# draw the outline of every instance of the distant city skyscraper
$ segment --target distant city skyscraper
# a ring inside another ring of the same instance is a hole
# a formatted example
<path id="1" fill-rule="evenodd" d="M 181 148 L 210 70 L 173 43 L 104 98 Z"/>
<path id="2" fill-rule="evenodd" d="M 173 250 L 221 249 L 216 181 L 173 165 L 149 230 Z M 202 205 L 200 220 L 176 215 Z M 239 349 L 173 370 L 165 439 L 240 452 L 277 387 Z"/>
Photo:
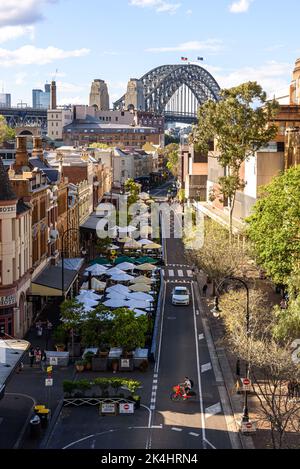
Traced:
<path id="1" fill-rule="evenodd" d="M 45 84 L 45 90 L 43 91 L 39 89 L 33 89 L 32 92 L 32 104 L 33 108 L 37 108 L 48 109 L 50 106 L 50 84 Z"/>
<path id="2" fill-rule="evenodd" d="M 11 106 L 11 94 L 4 93 L 0 93 L 0 107 L 6 107 L 10 108 Z"/>

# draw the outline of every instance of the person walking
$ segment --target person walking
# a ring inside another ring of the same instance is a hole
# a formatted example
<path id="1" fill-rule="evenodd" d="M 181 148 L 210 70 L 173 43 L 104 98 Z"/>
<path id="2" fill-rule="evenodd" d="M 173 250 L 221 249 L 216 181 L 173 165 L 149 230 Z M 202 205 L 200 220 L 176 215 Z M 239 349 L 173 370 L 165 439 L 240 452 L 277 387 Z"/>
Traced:
<path id="1" fill-rule="evenodd" d="M 31 349 L 29 351 L 30 367 L 32 368 L 34 363 L 35 355 L 35 351 L 33 347 L 31 347 Z"/>
<path id="2" fill-rule="evenodd" d="M 202 292 L 203 290 L 203 296 L 206 297 L 207 295 L 208 286 L 206 283 L 203 287 Z"/>
<path id="3" fill-rule="evenodd" d="M 40 365 L 39 364 L 41 363 L 41 359 L 42 353 L 39 347 L 37 347 L 35 351 L 35 360 L 36 364 Z"/>

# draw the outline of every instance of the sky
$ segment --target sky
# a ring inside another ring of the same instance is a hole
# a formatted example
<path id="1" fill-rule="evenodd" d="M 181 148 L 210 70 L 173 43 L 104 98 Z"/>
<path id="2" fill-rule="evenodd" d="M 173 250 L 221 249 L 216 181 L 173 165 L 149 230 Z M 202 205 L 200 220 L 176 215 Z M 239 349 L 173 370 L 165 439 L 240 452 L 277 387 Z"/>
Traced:
<path id="1" fill-rule="evenodd" d="M 107 82 L 112 103 L 126 92 L 127 81 L 131 78 L 139 78 L 155 67 L 166 64 L 180 64 L 183 56 L 194 62 L 200 55 L 205 60 L 199 64 L 212 73 L 222 88 L 234 86 L 249 80 L 258 81 L 269 94 L 289 85 L 295 61 L 300 55 L 300 41 L 299 28 L 300 0 L 212 0 L 16 0 L 0 0 L 0 91 L 11 93 L 13 106 L 21 102 L 32 105 L 32 88 L 43 88 L 44 84 L 55 78 L 58 85 L 58 104 L 87 104 L 91 82 L 98 77 Z"/>

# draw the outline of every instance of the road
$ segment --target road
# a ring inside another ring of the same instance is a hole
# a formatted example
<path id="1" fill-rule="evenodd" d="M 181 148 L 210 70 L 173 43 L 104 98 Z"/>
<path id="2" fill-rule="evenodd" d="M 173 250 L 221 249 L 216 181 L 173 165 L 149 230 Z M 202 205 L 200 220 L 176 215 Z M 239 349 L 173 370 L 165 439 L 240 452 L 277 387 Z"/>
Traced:
<path id="1" fill-rule="evenodd" d="M 192 268 L 185 259 L 182 239 L 174 239 L 174 227 L 177 215 L 171 219 L 171 237 L 164 240 L 165 263 L 164 272 L 162 318 L 160 329 L 159 348 L 152 381 L 145 383 L 143 393 L 143 408 L 133 417 L 102 418 L 99 422 L 99 417 L 89 418 L 84 425 L 84 413 L 69 415 L 69 423 L 73 438 L 69 436 L 66 427 L 67 417 L 63 416 L 61 424 L 59 423 L 49 446 L 50 448 L 115 449 L 224 449 L 239 448 L 239 437 L 228 429 L 232 418 L 222 376 L 216 364 L 215 353 L 202 309 L 198 285 L 193 276 Z M 194 401 L 172 402 L 169 397 L 173 386 L 184 380 L 186 375 L 193 379 L 197 396 Z M 174 307 L 171 303 L 171 292 L 175 285 L 184 285 L 189 288 L 191 299 L 190 305 L 185 307 Z M 168 189 L 168 184 L 156 191 L 157 198 L 163 197 Z M 168 219 L 164 217 L 164 224 L 168 223 Z M 92 408 L 88 413 L 94 415 Z"/>

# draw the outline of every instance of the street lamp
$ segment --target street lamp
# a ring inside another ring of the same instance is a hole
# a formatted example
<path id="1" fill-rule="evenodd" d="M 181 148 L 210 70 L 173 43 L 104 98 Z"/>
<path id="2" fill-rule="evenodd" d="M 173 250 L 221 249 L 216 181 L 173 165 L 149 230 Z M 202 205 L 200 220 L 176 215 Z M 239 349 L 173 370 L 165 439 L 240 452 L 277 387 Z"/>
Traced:
<path id="1" fill-rule="evenodd" d="M 229 281 L 235 282 L 239 282 L 246 290 L 247 294 L 246 307 L 246 328 L 247 338 L 251 337 L 250 336 L 250 299 L 249 288 L 246 282 L 241 279 L 233 277 L 227 277 L 219 284 L 217 288 L 217 292 L 219 292 L 224 284 Z M 248 392 L 246 389 L 245 394 L 244 407 L 243 412 L 242 423 L 246 423 L 249 422 L 248 398 Z M 214 317 L 219 318 L 221 311 L 219 307 L 219 299 L 218 295 L 215 299 L 215 303 L 214 307 L 212 311 Z M 246 377 L 249 381 L 249 376 L 250 368 L 248 360 L 246 363 Z M 240 363 L 238 359 L 236 370 L 237 368 L 237 373 L 239 373 L 240 367 Z"/>

